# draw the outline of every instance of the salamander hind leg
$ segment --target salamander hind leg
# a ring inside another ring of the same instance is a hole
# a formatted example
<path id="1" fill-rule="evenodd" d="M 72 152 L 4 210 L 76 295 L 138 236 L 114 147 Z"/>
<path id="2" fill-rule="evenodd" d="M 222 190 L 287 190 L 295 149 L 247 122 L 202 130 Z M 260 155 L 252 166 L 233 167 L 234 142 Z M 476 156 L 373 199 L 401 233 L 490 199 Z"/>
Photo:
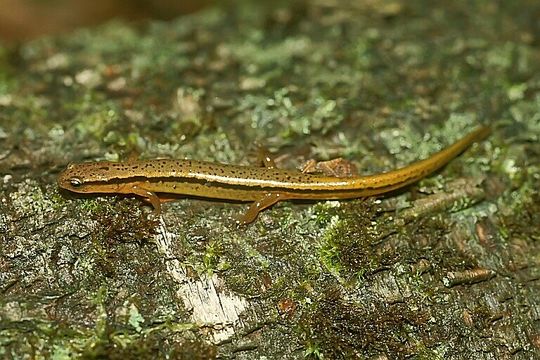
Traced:
<path id="1" fill-rule="evenodd" d="M 259 212 L 273 205 L 279 201 L 288 199 L 282 194 L 278 193 L 266 193 L 259 199 L 253 202 L 250 206 L 246 212 L 237 222 L 240 225 L 245 225 L 250 223 L 254 221 L 258 216 Z"/>

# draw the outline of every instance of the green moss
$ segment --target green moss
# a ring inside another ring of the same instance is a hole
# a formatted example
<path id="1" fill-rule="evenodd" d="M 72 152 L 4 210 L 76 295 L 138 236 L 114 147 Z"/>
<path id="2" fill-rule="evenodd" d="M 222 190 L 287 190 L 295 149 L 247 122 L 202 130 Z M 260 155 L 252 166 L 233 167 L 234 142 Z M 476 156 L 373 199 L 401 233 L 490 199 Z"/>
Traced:
<path id="1" fill-rule="evenodd" d="M 313 347 L 326 358 L 339 358 L 366 357 L 377 354 L 377 350 L 393 354 L 397 357 L 401 357 L 414 354 L 416 350 L 414 345 L 408 342 L 407 335 L 408 331 L 407 327 L 412 325 L 418 329 L 425 326 L 425 315 L 413 312 L 402 304 L 384 305 L 373 299 L 371 303 L 372 311 L 366 313 L 362 306 L 346 300 L 341 296 L 339 289 L 326 289 L 326 290 L 311 311 L 305 313 L 300 326 L 304 329 L 306 338 L 306 352 L 312 352 Z"/>
<path id="2" fill-rule="evenodd" d="M 214 271 L 218 270 L 218 267 L 220 263 L 220 248 L 221 246 L 219 240 L 217 241 L 212 241 L 207 244 L 205 254 L 204 252 L 203 258 L 204 270 L 208 275 L 212 275 Z"/>
<path id="3" fill-rule="evenodd" d="M 304 351 L 304 357 L 310 359 L 324 359 L 324 355 L 322 353 L 318 344 L 314 343 L 308 342 Z"/>
<path id="4" fill-rule="evenodd" d="M 377 253 L 376 249 L 379 243 L 379 230 L 377 226 L 376 207 L 373 201 L 357 201 L 341 203 L 339 207 L 332 208 L 333 215 L 329 215 L 327 208 L 324 216 L 331 219 L 325 230 L 319 253 L 320 260 L 330 272 L 346 280 L 360 280 L 367 273 L 390 262 L 393 257 L 388 253 Z"/>

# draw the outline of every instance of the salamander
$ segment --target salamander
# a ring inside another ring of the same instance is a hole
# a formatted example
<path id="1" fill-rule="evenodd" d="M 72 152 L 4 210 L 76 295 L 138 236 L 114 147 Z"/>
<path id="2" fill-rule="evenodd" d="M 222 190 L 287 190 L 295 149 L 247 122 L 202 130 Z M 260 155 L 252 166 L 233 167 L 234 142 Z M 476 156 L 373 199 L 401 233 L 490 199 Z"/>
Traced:
<path id="1" fill-rule="evenodd" d="M 398 169 L 373 175 L 341 177 L 315 173 L 308 173 L 271 167 L 242 166 L 194 160 L 161 159 L 114 162 L 107 161 L 74 163 L 68 165 L 58 178 L 58 187 L 76 193 L 117 194 L 130 194 L 139 196 L 152 204 L 156 213 L 160 213 L 162 201 L 168 201 L 167 194 L 178 194 L 196 197 L 240 201 L 251 201 L 251 205 L 239 222 L 245 225 L 255 220 L 259 212 L 280 201 L 296 199 L 331 200 L 374 196 L 405 187 L 431 174 L 442 167 L 466 149 L 474 142 L 484 139 L 491 131 L 487 126 L 480 126 L 453 144 L 427 158 Z"/>

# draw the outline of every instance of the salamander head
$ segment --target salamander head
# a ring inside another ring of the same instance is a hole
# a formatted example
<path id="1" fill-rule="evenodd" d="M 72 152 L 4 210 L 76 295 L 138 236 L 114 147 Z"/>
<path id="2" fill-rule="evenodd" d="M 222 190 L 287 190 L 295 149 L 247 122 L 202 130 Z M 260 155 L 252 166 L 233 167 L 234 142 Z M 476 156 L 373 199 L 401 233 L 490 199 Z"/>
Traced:
<path id="1" fill-rule="evenodd" d="M 65 170 L 58 175 L 57 183 L 60 188 L 74 192 L 81 193 L 107 192 L 108 182 L 111 177 L 108 173 L 110 166 L 110 162 L 89 162 L 87 163 L 75 163 L 69 164 Z"/>

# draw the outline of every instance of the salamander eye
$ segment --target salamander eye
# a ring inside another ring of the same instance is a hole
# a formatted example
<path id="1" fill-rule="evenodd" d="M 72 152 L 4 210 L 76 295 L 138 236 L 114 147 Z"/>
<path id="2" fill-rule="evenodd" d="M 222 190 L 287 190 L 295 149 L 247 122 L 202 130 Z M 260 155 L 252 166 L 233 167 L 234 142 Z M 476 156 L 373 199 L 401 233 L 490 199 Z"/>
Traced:
<path id="1" fill-rule="evenodd" d="M 70 178 L 69 183 L 70 181 L 70 185 L 74 187 L 78 187 L 82 185 L 82 180 L 78 178 L 74 177 L 72 178 Z"/>

